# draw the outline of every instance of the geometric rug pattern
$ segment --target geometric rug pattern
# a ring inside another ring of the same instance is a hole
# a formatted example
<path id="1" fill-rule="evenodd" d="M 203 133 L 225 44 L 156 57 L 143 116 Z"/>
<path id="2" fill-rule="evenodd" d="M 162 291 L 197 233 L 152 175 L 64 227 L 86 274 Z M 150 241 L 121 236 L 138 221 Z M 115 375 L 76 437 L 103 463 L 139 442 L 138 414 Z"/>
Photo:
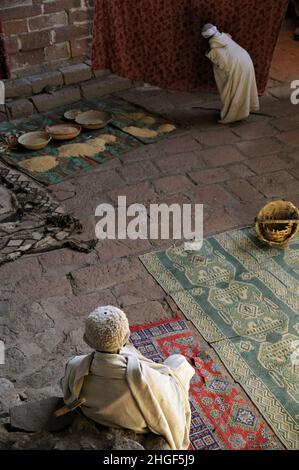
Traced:
<path id="1" fill-rule="evenodd" d="M 165 251 L 143 255 L 141 259 L 145 266 L 169 296 L 171 296 L 185 316 L 190 320 L 219 356 L 237 383 L 239 383 L 279 438 L 288 449 L 299 449 L 299 243 L 297 238 L 286 249 L 268 248 L 259 242 L 252 228 L 222 233 L 205 239 L 202 248 L 198 251 L 185 251 L 183 247 L 172 247 Z"/>
<path id="2" fill-rule="evenodd" d="M 193 359 L 196 373 L 192 379 L 189 394 L 192 416 L 190 434 L 190 450 L 264 450 L 268 449 L 275 450 L 283 448 L 278 440 L 248 399 L 244 398 L 244 393 L 240 394 L 240 388 L 225 373 L 222 367 L 205 351 L 201 351 L 194 338 L 185 320 L 178 318 L 148 325 L 131 326 L 131 340 L 136 348 L 145 356 L 157 362 L 161 362 L 172 354 L 178 353 Z"/>

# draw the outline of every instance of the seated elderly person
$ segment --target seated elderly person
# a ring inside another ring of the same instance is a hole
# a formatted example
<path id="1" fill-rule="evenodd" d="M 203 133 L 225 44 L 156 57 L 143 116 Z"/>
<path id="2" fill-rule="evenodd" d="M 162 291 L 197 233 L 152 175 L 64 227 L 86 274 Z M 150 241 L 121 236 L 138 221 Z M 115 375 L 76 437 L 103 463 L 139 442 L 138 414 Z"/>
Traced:
<path id="1" fill-rule="evenodd" d="M 95 351 L 89 354 L 71 358 L 68 362 L 62 384 L 65 404 L 69 405 L 80 398 L 87 400 L 81 408 L 84 415 L 102 425 L 119 428 L 125 428 L 140 433 L 152 433 L 162 436 L 167 442 L 171 449 L 176 450 L 187 449 L 189 442 L 190 419 L 191 415 L 188 394 L 190 381 L 195 371 L 182 355 L 173 355 L 166 359 L 163 364 L 156 363 L 144 357 L 128 342 L 130 334 L 129 323 L 124 312 L 114 306 L 98 307 L 86 320 L 84 340 Z"/>

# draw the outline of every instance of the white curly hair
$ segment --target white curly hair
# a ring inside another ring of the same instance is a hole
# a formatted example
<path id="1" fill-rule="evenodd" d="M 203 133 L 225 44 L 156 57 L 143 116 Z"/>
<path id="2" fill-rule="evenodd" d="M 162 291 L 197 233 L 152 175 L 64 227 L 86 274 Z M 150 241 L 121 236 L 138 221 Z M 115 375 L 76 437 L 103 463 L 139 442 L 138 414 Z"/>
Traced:
<path id="1" fill-rule="evenodd" d="M 125 313 L 115 306 L 104 306 L 96 308 L 93 312 L 91 312 L 86 320 L 85 325 L 84 341 L 93 349 L 104 352 L 114 353 L 121 349 L 125 345 L 129 338 L 130 334 L 129 323 Z"/>

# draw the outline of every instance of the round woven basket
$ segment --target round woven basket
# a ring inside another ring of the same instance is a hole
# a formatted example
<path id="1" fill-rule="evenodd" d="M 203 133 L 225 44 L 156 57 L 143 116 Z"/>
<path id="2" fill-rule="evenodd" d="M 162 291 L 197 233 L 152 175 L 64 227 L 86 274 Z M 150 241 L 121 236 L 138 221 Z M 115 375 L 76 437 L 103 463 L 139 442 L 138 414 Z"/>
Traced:
<path id="1" fill-rule="evenodd" d="M 287 245 L 289 241 L 293 239 L 297 234 L 299 230 L 299 210 L 294 204 L 288 201 L 278 200 L 277 201 L 273 201 L 265 205 L 259 212 L 256 218 L 255 223 L 256 232 L 259 239 L 270 246 L 283 247 Z"/>

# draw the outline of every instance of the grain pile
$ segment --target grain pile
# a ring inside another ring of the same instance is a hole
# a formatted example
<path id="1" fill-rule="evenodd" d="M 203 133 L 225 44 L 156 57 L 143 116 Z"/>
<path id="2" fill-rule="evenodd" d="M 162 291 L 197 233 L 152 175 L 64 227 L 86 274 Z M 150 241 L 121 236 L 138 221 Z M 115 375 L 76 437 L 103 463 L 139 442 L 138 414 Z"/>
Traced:
<path id="1" fill-rule="evenodd" d="M 58 164 L 57 158 L 49 155 L 44 155 L 39 157 L 34 157 L 30 159 L 25 160 L 20 163 L 19 166 L 24 169 L 31 172 L 36 172 L 38 173 L 45 172 L 57 166 Z"/>
<path id="2" fill-rule="evenodd" d="M 161 133 L 168 133 L 173 131 L 177 128 L 174 125 L 170 124 L 165 124 L 161 125 L 158 129 L 158 132 Z"/>
<path id="3" fill-rule="evenodd" d="M 153 117 L 148 115 L 146 115 L 143 113 L 130 113 L 132 114 L 128 114 L 128 117 L 135 121 L 139 121 L 145 124 L 150 125 L 155 123 L 156 121 L 157 120 Z"/>
<path id="4" fill-rule="evenodd" d="M 68 144 L 64 145 L 59 148 L 59 157 L 92 157 L 96 155 L 101 152 L 105 151 L 106 147 L 106 144 L 112 143 L 116 141 L 116 137 L 108 134 L 104 134 L 97 137 L 89 140 L 83 143 Z"/>
<path id="5" fill-rule="evenodd" d="M 157 137 L 158 133 L 156 131 L 146 128 L 142 128 L 131 126 L 123 128 L 123 131 L 128 133 L 129 134 L 135 136 L 133 137 L 148 138 L 153 138 Z"/>

